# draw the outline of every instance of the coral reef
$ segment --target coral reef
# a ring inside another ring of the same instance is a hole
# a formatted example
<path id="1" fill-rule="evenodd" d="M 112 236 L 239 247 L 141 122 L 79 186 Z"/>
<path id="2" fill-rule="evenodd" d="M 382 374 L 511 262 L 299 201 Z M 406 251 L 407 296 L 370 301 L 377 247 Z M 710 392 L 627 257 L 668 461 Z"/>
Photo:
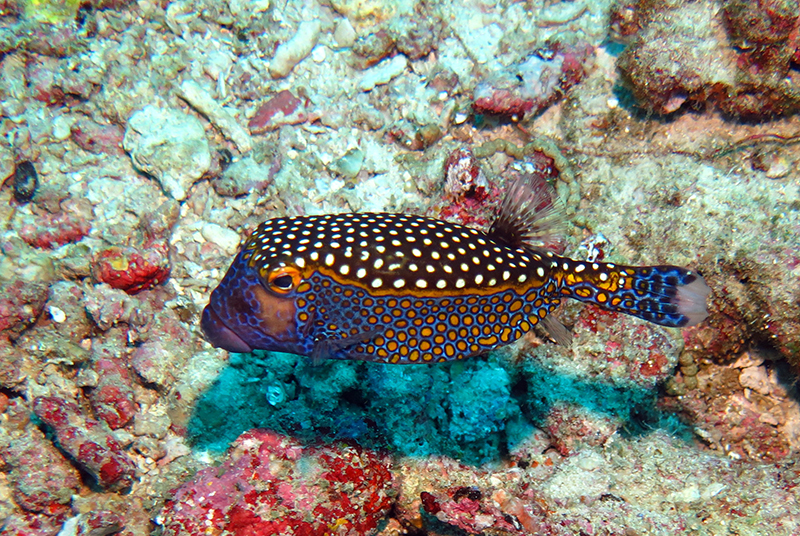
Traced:
<path id="1" fill-rule="evenodd" d="M 0 497 L 0 532 L 18 536 L 184 534 L 227 533 L 284 532 L 301 527 L 309 534 L 756 534 L 763 525 L 774 535 L 796 535 L 800 517 L 796 500 L 800 415 L 795 379 L 800 367 L 800 276 L 797 85 L 800 56 L 797 3 L 786 0 L 500 2 L 185 0 L 178 2 L 94 0 L 87 2 L 0 2 Z M 712 288 L 707 322 L 679 333 L 574 303 L 554 313 L 568 327 L 571 345 L 554 345 L 542 330 L 518 344 L 462 363 L 397 367 L 356 362 L 314 362 L 302 357 L 272 353 L 229 354 L 207 346 L 198 328 L 199 314 L 247 234 L 265 219 L 287 215 L 375 211 L 419 213 L 485 229 L 506 187 L 518 173 L 538 173 L 556 186 L 567 223 L 556 243 L 541 244 L 576 258 L 630 264 L 678 264 L 701 270 Z"/>
<path id="2" fill-rule="evenodd" d="M 132 247 L 122 248 L 114 246 L 100 251 L 93 263 L 93 276 L 98 283 L 108 283 L 111 287 L 123 290 L 130 294 L 134 294 L 164 282 L 168 277 L 170 270 L 167 245 L 163 243 L 151 245 L 145 252 Z"/>
<path id="3" fill-rule="evenodd" d="M 486 80 L 475 86 L 472 107 L 476 114 L 493 114 L 520 120 L 527 115 L 535 115 L 558 100 L 566 91 L 581 81 L 588 67 L 587 60 L 592 52 L 592 47 L 587 43 L 570 44 L 556 43 L 538 51 L 505 70 L 496 71 Z"/>
<path id="4" fill-rule="evenodd" d="M 282 90 L 263 104 L 256 112 L 255 116 L 249 121 L 248 126 L 254 134 L 262 133 L 279 128 L 282 125 L 303 123 L 309 119 L 309 113 L 307 109 L 307 103 L 293 95 L 290 90 Z"/>
<path id="5" fill-rule="evenodd" d="M 748 531 L 753 516 L 762 516 L 776 534 L 791 534 L 797 527 L 796 520 L 785 517 L 788 513 L 781 501 L 793 494 L 792 465 L 785 466 L 790 473 L 774 472 L 771 465 L 742 466 L 706 453 L 688 454 L 679 443 L 659 432 L 631 441 L 615 441 L 603 449 L 590 447 L 569 458 L 538 457 L 548 463 L 532 463 L 526 466 L 476 469 L 441 459 L 403 461 L 402 473 L 414 476 L 402 480 L 398 500 L 398 524 L 408 530 L 424 525 L 441 534 L 458 527 L 468 533 L 487 534 L 548 534 L 564 536 L 580 533 L 591 534 L 682 534 L 695 530 L 724 531 Z M 755 494 L 747 498 L 737 497 L 730 490 L 744 482 Z M 766 505 L 778 510 L 767 513 Z"/>
<path id="6" fill-rule="evenodd" d="M 357 447 L 342 444 L 319 447 L 305 446 L 291 438 L 263 430 L 252 430 L 239 437 L 231 447 L 228 459 L 220 466 L 204 469 L 177 490 L 173 501 L 168 501 L 160 521 L 166 534 L 172 536 L 187 536 L 207 534 L 209 530 L 221 535 L 322 534 L 333 530 L 337 534 L 352 536 L 369 534 L 390 509 L 392 478 L 387 460 L 376 454 Z"/>
<path id="7" fill-rule="evenodd" d="M 53 516 L 60 516 L 68 512 L 72 495 L 76 493 L 80 487 L 78 471 L 66 460 L 56 448 L 30 421 L 27 410 L 20 400 L 6 400 L 5 419 L 0 430 L 0 454 L 8 471 L 9 483 L 14 495 L 15 502 L 26 512 L 37 513 Z"/>
<path id="8" fill-rule="evenodd" d="M 136 168 L 155 177 L 159 181 L 165 192 L 178 201 L 187 198 L 189 187 L 209 169 L 211 160 L 208 143 L 203 126 L 195 117 L 183 114 L 179 111 L 148 106 L 132 115 L 127 122 L 127 128 L 123 140 L 123 145 L 130 154 Z"/>
<path id="9" fill-rule="evenodd" d="M 487 195 L 488 182 L 471 150 L 467 148 L 460 148 L 450 153 L 445 161 L 444 172 L 445 183 L 444 188 L 445 193 L 455 199 L 460 199 L 467 196 L 472 197 L 479 201 L 483 200 Z"/>
<path id="10" fill-rule="evenodd" d="M 674 1 L 663 4 L 644 0 L 635 2 L 619 1 L 611 12 L 618 34 L 629 42 L 617 63 L 639 104 L 646 109 L 661 114 L 669 114 L 683 107 L 715 106 L 731 116 L 757 120 L 793 113 L 800 109 L 800 83 L 790 68 L 800 49 L 800 9 L 794 1 L 768 0 L 761 2 L 725 1 L 721 10 L 715 1 L 688 2 Z"/>
<path id="11" fill-rule="evenodd" d="M 135 471 L 133 464 L 123 451 L 123 446 L 97 421 L 83 417 L 81 410 L 75 403 L 66 401 L 58 397 L 37 397 L 33 403 L 33 410 L 43 423 L 52 428 L 60 445 L 81 467 L 95 478 L 98 484 L 104 488 L 115 490 L 127 488 L 132 484 Z"/>

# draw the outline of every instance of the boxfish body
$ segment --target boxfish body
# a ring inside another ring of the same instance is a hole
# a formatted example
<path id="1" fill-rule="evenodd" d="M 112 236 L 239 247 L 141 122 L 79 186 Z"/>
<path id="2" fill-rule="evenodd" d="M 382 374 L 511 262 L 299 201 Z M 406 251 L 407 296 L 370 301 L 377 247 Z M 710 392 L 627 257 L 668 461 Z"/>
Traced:
<path id="1" fill-rule="evenodd" d="M 488 232 L 422 216 L 386 213 L 357 213 L 279 218 L 263 222 L 251 235 L 211 297 L 202 317 L 202 327 L 211 344 L 238 353 L 259 349 L 288 352 L 318 358 L 358 359 L 403 364 L 456 360 L 471 357 L 512 342 L 541 322 L 550 328 L 561 325 L 546 316 L 565 298 L 572 298 L 670 327 L 692 326 L 707 317 L 705 302 L 709 290 L 699 273 L 676 266 L 637 267 L 575 261 L 529 243 L 547 233 L 557 204 L 554 190 L 543 180 L 524 175 L 510 189 L 494 224 Z"/>

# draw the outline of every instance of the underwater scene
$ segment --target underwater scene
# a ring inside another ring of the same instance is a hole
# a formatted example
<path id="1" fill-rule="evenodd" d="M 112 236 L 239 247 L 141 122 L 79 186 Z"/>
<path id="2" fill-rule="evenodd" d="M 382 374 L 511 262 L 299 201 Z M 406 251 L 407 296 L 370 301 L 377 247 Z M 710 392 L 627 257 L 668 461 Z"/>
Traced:
<path id="1" fill-rule="evenodd" d="M 467 536 L 800 536 L 800 3 L 787 0 L 0 0 L 0 534 L 12 536 Z"/>

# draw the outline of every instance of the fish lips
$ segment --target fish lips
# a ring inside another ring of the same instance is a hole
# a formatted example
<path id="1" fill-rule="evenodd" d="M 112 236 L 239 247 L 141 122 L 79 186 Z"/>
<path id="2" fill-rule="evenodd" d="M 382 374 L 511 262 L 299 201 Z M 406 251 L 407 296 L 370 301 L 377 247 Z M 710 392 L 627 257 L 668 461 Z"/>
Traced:
<path id="1" fill-rule="evenodd" d="M 207 340 L 214 346 L 231 352 L 242 353 L 250 353 L 254 349 L 248 344 L 238 335 L 226 325 L 214 309 L 210 302 L 203 310 L 201 322 L 201 326 Z"/>

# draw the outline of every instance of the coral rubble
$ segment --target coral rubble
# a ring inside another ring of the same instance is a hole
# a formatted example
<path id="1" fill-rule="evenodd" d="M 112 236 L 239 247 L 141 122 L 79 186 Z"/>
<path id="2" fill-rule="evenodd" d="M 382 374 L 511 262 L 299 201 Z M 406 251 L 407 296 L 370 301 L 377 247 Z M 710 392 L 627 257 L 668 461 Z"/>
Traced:
<path id="1" fill-rule="evenodd" d="M 795 2 L 782 0 L 757 2 L 731 0 L 720 3 L 715 1 L 685 2 L 675 1 L 663 3 L 644 0 L 636 2 L 618 2 L 611 17 L 618 22 L 617 31 L 629 42 L 618 64 L 634 94 L 644 108 L 663 114 L 669 114 L 683 107 L 716 106 L 732 116 L 750 119 L 761 119 L 793 113 L 800 109 L 800 81 L 791 68 L 800 49 L 800 9 Z"/>

